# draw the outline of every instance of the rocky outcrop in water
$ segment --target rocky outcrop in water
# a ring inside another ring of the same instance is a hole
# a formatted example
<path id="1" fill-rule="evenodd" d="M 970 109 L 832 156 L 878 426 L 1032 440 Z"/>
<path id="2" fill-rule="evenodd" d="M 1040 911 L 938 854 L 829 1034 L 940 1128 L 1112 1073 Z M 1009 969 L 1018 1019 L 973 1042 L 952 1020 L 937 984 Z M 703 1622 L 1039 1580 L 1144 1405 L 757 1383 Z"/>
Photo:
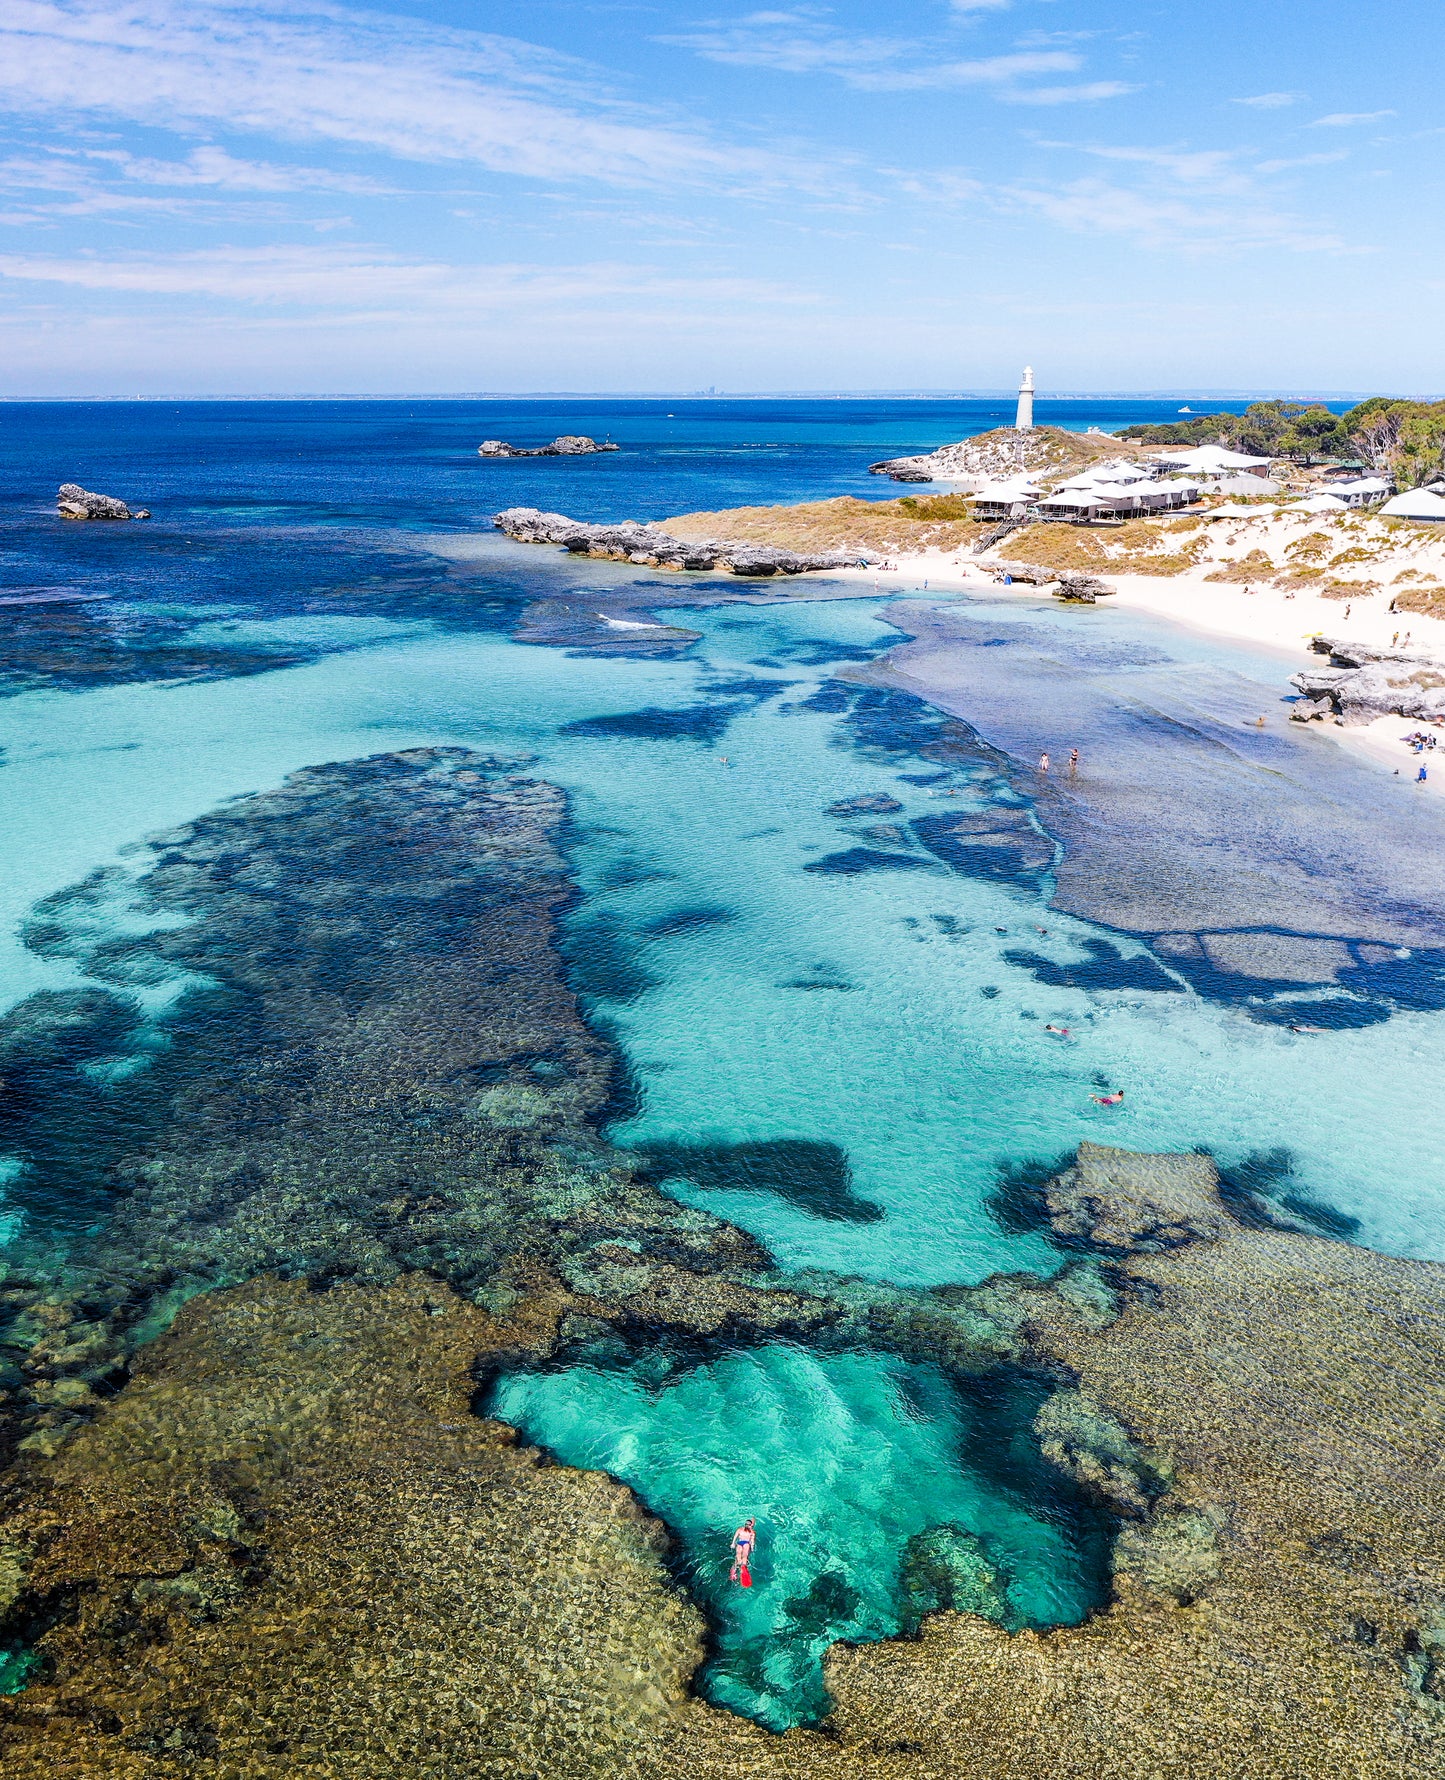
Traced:
<path id="1" fill-rule="evenodd" d="M 575 554 L 666 569 L 719 570 L 743 577 L 769 577 L 856 566 L 874 559 L 865 551 L 800 553 L 780 547 L 739 541 L 715 540 L 690 541 L 674 537 L 654 525 L 628 521 L 613 525 L 591 525 L 533 508 L 510 508 L 494 516 L 494 526 L 519 542 L 555 544 Z"/>
<path id="2" fill-rule="evenodd" d="M 116 498 L 88 491 L 73 482 L 59 487 L 57 511 L 62 518 L 77 520 L 125 520 L 150 518 L 149 510 L 143 508 L 132 511 L 126 503 Z"/>
<path id="3" fill-rule="evenodd" d="M 500 440 L 485 440 L 478 448 L 479 455 L 491 458 L 511 458 L 577 456 L 619 451 L 620 447 L 609 441 L 599 443 L 590 437 L 581 435 L 564 435 L 558 437 L 548 445 L 534 448 L 517 447 Z"/>
<path id="4" fill-rule="evenodd" d="M 1445 667 L 1415 652 L 1375 647 L 1346 639 L 1315 637 L 1309 645 L 1316 652 L 1329 657 L 1330 666 L 1301 671 L 1290 679 L 1302 697 L 1290 714 L 1296 722 L 1330 717 L 1346 726 L 1359 726 L 1390 714 L 1425 721 L 1445 720 Z"/>

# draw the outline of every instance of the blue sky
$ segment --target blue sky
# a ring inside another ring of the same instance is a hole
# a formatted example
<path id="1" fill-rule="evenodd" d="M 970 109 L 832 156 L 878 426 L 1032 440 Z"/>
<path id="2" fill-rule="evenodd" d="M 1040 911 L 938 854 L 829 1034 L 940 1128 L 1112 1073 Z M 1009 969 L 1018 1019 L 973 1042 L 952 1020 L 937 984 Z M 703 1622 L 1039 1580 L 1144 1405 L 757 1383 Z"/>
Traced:
<path id="1" fill-rule="evenodd" d="M 0 395 L 341 391 L 981 388 L 1009 386 L 1029 359 L 1044 389 L 1445 390 L 1445 0 L 1218 0 L 1191 6 L 1147 0 L 956 0 L 730 8 L 713 0 L 535 0 L 527 7 L 403 0 L 381 7 L 293 0 L 7 0 L 0 14 Z"/>

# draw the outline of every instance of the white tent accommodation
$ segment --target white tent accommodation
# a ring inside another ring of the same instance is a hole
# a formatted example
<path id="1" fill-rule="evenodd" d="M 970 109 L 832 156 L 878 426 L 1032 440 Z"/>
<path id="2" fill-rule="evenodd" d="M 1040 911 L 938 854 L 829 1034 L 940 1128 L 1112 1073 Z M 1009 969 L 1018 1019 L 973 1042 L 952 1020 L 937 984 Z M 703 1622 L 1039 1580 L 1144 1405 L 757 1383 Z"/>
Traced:
<path id="1" fill-rule="evenodd" d="M 1280 493 L 1283 485 L 1267 477 L 1251 474 L 1230 474 L 1212 482 L 1208 492 L 1249 496 L 1270 495 Z"/>
<path id="2" fill-rule="evenodd" d="M 1077 520 L 1094 518 L 1115 510 L 1109 500 L 1097 491 L 1085 488 L 1059 492 L 1037 502 L 1034 510 L 1042 517 L 1056 519 Z"/>
<path id="3" fill-rule="evenodd" d="M 988 484 L 975 495 L 975 509 L 979 517 L 1007 517 L 1016 505 L 1026 505 L 1040 498 L 1045 491 L 1027 475 Z"/>
<path id="4" fill-rule="evenodd" d="M 1283 510 L 1287 513 L 1336 513 L 1348 511 L 1346 503 L 1334 494 L 1319 494 L 1307 499 L 1291 503 Z"/>
<path id="5" fill-rule="evenodd" d="M 1192 473 L 1215 475 L 1245 471 L 1264 473 L 1268 468 L 1270 459 L 1250 456 L 1230 451 L 1222 447 L 1210 445 L 1187 450 L 1171 451 L 1159 454 L 1157 461 L 1169 467 L 1176 467 Z"/>
<path id="6" fill-rule="evenodd" d="M 1367 477 L 1345 482 L 1332 482 L 1327 492 L 1345 501 L 1347 505 L 1352 507 L 1369 505 L 1384 499 L 1392 493 L 1393 484 L 1380 477 Z"/>
<path id="7" fill-rule="evenodd" d="M 1428 489 L 1409 490 L 1395 496 L 1380 509 L 1381 516 L 1406 519 L 1445 522 L 1445 483 Z"/>

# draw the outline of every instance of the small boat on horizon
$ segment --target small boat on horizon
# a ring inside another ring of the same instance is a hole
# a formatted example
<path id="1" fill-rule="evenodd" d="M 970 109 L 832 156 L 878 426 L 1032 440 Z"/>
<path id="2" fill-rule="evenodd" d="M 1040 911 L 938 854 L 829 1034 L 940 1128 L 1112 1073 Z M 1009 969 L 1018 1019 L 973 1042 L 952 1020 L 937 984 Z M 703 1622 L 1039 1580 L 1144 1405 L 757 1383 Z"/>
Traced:
<path id="1" fill-rule="evenodd" d="M 1183 414 L 1188 414 L 1192 413 L 1192 409 L 1187 405 L 1178 409 L 1178 413 Z"/>

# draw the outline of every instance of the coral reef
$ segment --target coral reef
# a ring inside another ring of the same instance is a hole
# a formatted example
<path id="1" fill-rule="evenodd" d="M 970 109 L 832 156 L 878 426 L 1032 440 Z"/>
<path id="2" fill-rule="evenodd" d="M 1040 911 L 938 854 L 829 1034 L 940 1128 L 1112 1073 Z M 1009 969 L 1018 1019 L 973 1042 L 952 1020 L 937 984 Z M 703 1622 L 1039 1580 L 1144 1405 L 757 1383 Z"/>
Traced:
<path id="1" fill-rule="evenodd" d="M 998 1622 L 999 1574 L 961 1529 L 936 1527 L 910 1544 L 900 1581 L 918 1637 L 833 1651 L 827 1668 L 835 1709 L 824 1729 L 773 1736 L 690 1695 L 704 1626 L 669 1577 L 666 1535 L 609 1478 L 541 1463 L 468 1409 L 474 1364 L 548 1352 L 578 1300 L 538 1268 L 517 1277 L 510 1307 L 490 1313 L 423 1275 L 316 1291 L 271 1277 L 193 1300 L 135 1365 L 131 1384 L 52 1461 L 28 1459 L 7 1534 L 25 1572 L 20 1599 L 42 1666 L 27 1690 L 0 1705 L 0 1750 L 15 1779 L 150 1780 L 192 1770 L 237 1776 L 616 1776 L 639 1780 L 904 1780 L 967 1773 L 986 1780 L 1301 1779 L 1445 1775 L 1445 1563 L 1436 1534 L 1445 1499 L 1438 1463 L 1445 1353 L 1445 1270 L 1234 1220 L 1206 1157 L 1138 1157 L 1088 1144 L 1045 1194 L 1071 1241 L 1097 1247 L 1111 1297 L 1017 1277 L 968 1292 L 912 1294 L 920 1348 L 928 1313 L 958 1332 L 965 1299 L 995 1336 L 1010 1323 L 1015 1353 L 1074 1380 L 1039 1411 L 1045 1449 L 1112 1498 L 1127 1518 L 1115 1552 L 1115 1602 L 1079 1628 L 1012 1632 Z"/>
<path id="2" fill-rule="evenodd" d="M 116 986 L 33 996 L 0 1021 L 0 1128 L 29 1167 L 10 1189 L 26 1230 L 0 1266 L 0 1435 L 32 1452 L 53 1451 L 117 1384 L 124 1361 L 193 1293 L 270 1270 L 383 1283 L 422 1267 L 473 1295 L 495 1289 L 504 1263 L 522 1255 L 587 1270 L 592 1249 L 643 1241 L 679 1272 L 669 1285 L 614 1270 L 620 1304 L 645 1294 L 656 1322 L 698 1315 L 711 1327 L 761 1311 L 755 1281 L 767 1258 L 741 1231 L 661 1196 L 594 1129 L 613 1089 L 613 1053 L 584 1026 L 555 946 L 554 921 L 574 893 L 556 837 L 566 809 L 561 793 L 508 764 L 454 748 L 417 749 L 296 772 L 277 790 L 238 800 L 156 841 L 139 880 L 93 879 L 38 908 L 29 941 Z M 169 980 L 183 991 L 153 1026 L 126 990 Z M 688 1268 L 747 1280 L 748 1291 L 729 1300 L 724 1278 L 710 1282 L 705 1309 L 684 1284 Z M 135 896 L 152 931 L 125 931 L 113 904 Z"/>

